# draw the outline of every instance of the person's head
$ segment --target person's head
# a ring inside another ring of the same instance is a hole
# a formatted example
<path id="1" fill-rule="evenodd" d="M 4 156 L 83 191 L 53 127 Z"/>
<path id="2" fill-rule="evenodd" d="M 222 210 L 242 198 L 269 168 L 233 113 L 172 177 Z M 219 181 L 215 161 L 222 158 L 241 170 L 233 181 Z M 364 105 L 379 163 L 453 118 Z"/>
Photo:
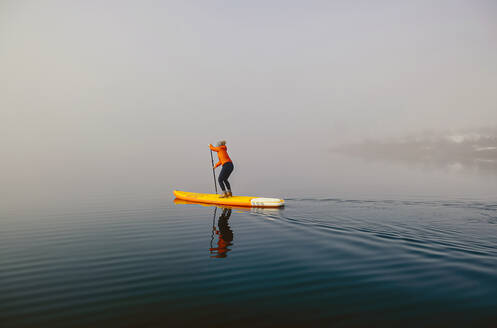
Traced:
<path id="1" fill-rule="evenodd" d="M 217 143 L 218 148 L 220 146 L 224 146 L 226 143 L 226 141 L 224 140 L 222 140 Z"/>

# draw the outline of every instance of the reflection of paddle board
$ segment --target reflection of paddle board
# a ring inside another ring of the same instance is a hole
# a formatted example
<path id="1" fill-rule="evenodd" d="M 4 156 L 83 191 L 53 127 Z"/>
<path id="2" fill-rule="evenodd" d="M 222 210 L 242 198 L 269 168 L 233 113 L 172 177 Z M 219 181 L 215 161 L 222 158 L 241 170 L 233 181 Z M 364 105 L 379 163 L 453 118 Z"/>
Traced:
<path id="1" fill-rule="evenodd" d="M 177 205 L 181 204 L 182 205 L 198 205 L 206 207 L 217 207 L 223 209 L 225 208 L 230 209 L 238 210 L 242 211 L 249 212 L 253 210 L 265 210 L 261 208 L 253 208 L 245 206 L 222 205 L 218 204 L 202 203 L 189 201 L 177 198 L 175 198 L 173 202 Z M 268 210 L 277 210 L 277 208 L 268 208 L 270 209 L 265 209 Z"/>
<path id="2" fill-rule="evenodd" d="M 216 194 L 197 193 L 174 190 L 174 195 L 179 199 L 194 202 L 213 204 L 233 206 L 258 207 L 280 207 L 284 205 L 284 200 L 275 198 L 249 197 L 251 196 L 236 196 L 225 198 L 220 198 L 220 195 Z"/>

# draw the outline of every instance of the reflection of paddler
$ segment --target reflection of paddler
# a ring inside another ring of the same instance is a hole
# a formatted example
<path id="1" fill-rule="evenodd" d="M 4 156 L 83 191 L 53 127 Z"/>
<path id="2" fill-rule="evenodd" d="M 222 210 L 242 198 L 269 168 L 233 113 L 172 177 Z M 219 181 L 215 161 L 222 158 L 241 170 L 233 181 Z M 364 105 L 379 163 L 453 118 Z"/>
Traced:
<path id="1" fill-rule="evenodd" d="M 214 232 L 219 235 L 217 246 L 219 246 L 214 248 L 212 246 L 210 249 L 211 254 L 214 254 L 210 257 L 222 258 L 226 257 L 228 251 L 231 251 L 228 247 L 232 245 L 233 237 L 233 233 L 229 225 L 228 221 L 230 217 L 231 213 L 231 209 L 225 208 L 224 207 L 223 211 L 218 220 L 218 231 L 214 226 L 213 228 Z"/>

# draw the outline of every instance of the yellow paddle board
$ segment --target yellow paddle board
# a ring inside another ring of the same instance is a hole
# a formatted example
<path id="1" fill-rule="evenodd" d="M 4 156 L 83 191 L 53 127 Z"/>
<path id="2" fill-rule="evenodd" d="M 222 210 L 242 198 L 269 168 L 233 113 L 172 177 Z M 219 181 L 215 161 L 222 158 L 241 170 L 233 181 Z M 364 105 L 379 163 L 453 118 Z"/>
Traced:
<path id="1" fill-rule="evenodd" d="M 179 199 L 194 202 L 214 204 L 224 205 L 254 207 L 280 207 L 284 205 L 284 200 L 275 198 L 252 197 L 248 196 L 234 196 L 226 198 L 220 198 L 220 194 L 213 194 L 197 193 L 174 190 L 173 192 L 177 199 Z"/>

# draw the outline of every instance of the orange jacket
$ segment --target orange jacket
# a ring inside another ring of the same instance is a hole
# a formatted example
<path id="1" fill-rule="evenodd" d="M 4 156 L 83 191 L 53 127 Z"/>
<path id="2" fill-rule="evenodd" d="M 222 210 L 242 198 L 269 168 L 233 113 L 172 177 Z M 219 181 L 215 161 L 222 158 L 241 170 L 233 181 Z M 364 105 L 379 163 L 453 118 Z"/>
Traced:
<path id="1" fill-rule="evenodd" d="M 214 168 L 215 167 L 216 168 L 221 165 L 223 165 L 228 162 L 232 162 L 227 152 L 227 148 L 225 145 L 218 147 L 214 147 L 210 144 L 209 146 L 211 150 L 212 150 L 218 153 L 219 162 L 215 164 Z"/>

